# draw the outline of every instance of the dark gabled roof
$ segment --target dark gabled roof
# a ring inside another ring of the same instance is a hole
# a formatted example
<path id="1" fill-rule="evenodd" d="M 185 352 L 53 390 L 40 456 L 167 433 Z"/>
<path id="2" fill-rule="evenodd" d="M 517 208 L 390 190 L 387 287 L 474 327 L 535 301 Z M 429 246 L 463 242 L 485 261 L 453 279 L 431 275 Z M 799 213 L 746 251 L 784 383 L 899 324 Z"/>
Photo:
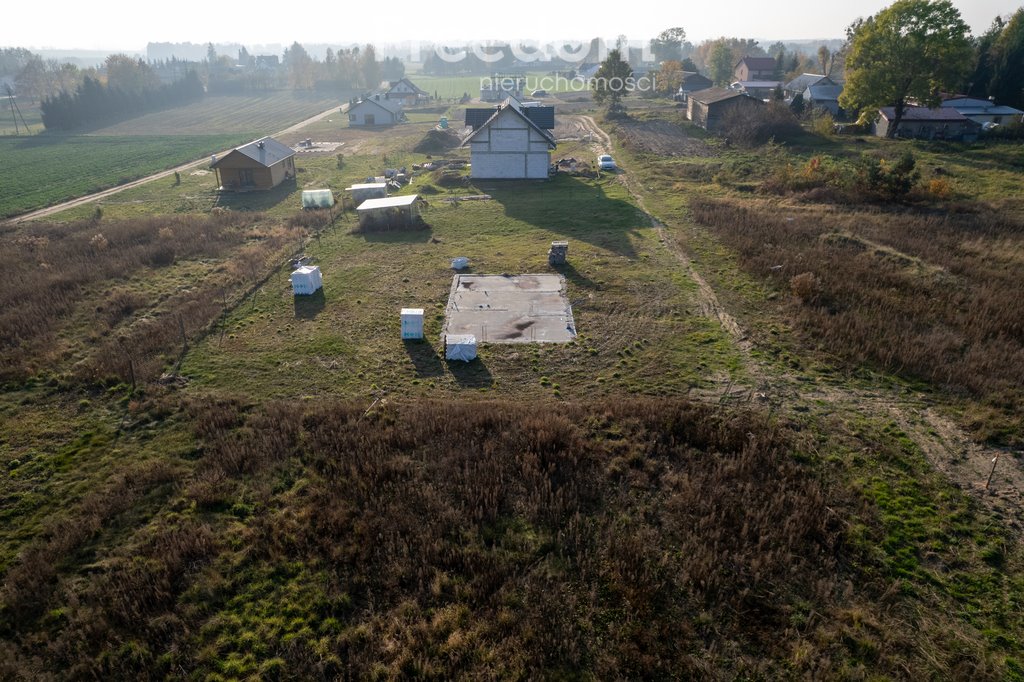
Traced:
<path id="1" fill-rule="evenodd" d="M 222 161 L 235 152 L 243 155 L 255 161 L 265 167 L 269 167 L 285 159 L 295 155 L 294 150 L 270 137 L 265 137 L 236 148 L 217 161 L 210 165 L 216 168 Z"/>
<path id="2" fill-rule="evenodd" d="M 428 93 L 422 90 L 407 78 L 402 78 L 396 81 L 389 81 L 389 87 L 387 91 L 389 93 L 396 87 L 403 82 L 412 89 L 415 94 L 428 96 Z"/>
<path id="3" fill-rule="evenodd" d="M 703 81 L 712 82 L 711 79 L 695 71 L 683 71 L 682 74 L 682 79 L 681 79 L 683 83 L 690 82 L 699 82 Z"/>
<path id="4" fill-rule="evenodd" d="M 394 100 L 379 99 L 375 96 L 367 99 L 363 99 L 357 102 L 350 107 L 350 111 L 355 108 L 363 104 L 371 104 L 383 109 L 394 115 L 399 114 L 402 110 L 402 104 Z"/>
<path id="5" fill-rule="evenodd" d="M 756 101 L 760 101 L 736 89 L 716 87 L 718 88 L 710 88 L 690 93 L 689 98 L 700 103 L 708 105 L 737 98 L 748 98 Z"/>
<path id="6" fill-rule="evenodd" d="M 550 147 L 553 148 L 557 147 L 554 137 L 546 130 L 540 127 L 529 118 L 516 106 L 512 102 L 510 97 L 496 108 L 486 122 L 467 136 L 462 142 L 461 146 L 466 146 L 482 129 L 489 127 L 505 110 L 510 110 L 519 116 L 538 132 L 547 140 Z"/>
<path id="7" fill-rule="evenodd" d="M 528 107 L 523 107 L 522 111 L 530 121 L 534 123 L 537 127 L 547 130 L 552 130 L 555 126 L 555 106 L 530 106 Z"/>
<path id="8" fill-rule="evenodd" d="M 756 57 L 744 56 L 735 66 L 737 67 L 745 61 L 749 69 L 761 71 L 766 70 L 774 70 L 776 65 L 776 60 L 771 57 Z"/>
<path id="9" fill-rule="evenodd" d="M 804 92 L 809 87 L 813 85 L 826 84 L 835 84 L 827 75 L 808 73 L 803 73 L 787 83 L 784 86 L 787 91 L 794 92 Z"/>
<path id="10" fill-rule="evenodd" d="M 466 126 L 471 127 L 474 131 L 486 123 L 494 114 L 497 108 L 493 106 L 484 108 L 467 108 L 465 111 L 465 122 Z"/>
<path id="11" fill-rule="evenodd" d="M 816 84 L 808 87 L 807 90 L 809 97 L 812 101 L 837 101 L 843 90 L 843 86 L 835 84 Z"/>
<path id="12" fill-rule="evenodd" d="M 923 107 L 909 106 L 905 108 L 901 121 L 964 122 L 968 120 L 965 116 L 951 107 L 941 107 L 933 109 Z M 895 119 L 895 107 L 881 107 L 879 110 L 883 117 L 889 120 Z"/>

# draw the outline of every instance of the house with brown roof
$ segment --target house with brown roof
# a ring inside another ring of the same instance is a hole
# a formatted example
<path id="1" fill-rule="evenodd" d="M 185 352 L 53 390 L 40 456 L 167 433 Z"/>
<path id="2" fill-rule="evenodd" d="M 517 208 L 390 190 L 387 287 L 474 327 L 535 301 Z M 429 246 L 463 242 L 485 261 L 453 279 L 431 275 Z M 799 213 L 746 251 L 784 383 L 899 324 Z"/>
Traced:
<path id="1" fill-rule="evenodd" d="M 270 190 L 286 180 L 295 178 L 294 150 L 270 137 L 265 137 L 236 148 L 211 164 L 211 168 L 215 171 L 220 189 L 237 191 L 258 190 Z"/>
<path id="2" fill-rule="evenodd" d="M 951 107 L 930 108 L 917 106 L 907 106 L 896 130 L 896 137 L 905 138 L 957 140 L 969 139 L 977 135 L 979 125 L 971 121 L 965 116 Z M 879 109 L 879 117 L 873 125 L 873 133 L 879 137 L 887 137 L 891 126 L 895 121 L 895 107 L 883 107 Z"/>
<path id="3" fill-rule="evenodd" d="M 772 81 L 775 73 L 776 65 L 776 60 L 771 57 L 754 57 L 746 56 L 738 62 L 734 68 L 734 77 L 736 81 Z"/>
<path id="4" fill-rule="evenodd" d="M 726 115 L 731 111 L 746 107 L 757 107 L 763 104 L 760 100 L 740 91 L 729 88 L 709 88 L 701 91 L 690 93 L 687 103 L 687 116 L 691 122 L 710 131 L 716 130 L 720 128 Z"/>

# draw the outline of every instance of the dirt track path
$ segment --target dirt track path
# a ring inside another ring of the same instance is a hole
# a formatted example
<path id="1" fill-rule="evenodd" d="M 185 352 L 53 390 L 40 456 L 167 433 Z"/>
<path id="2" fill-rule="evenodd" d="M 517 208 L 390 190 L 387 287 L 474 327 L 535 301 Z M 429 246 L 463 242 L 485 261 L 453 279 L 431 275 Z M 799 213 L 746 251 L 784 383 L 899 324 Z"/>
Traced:
<path id="1" fill-rule="evenodd" d="M 76 207 L 97 201 L 121 192 L 159 179 L 168 177 L 177 172 L 184 172 L 209 162 L 205 158 L 193 161 L 114 187 L 14 217 L 0 223 L 10 225 L 46 217 Z M 338 112 L 338 107 L 332 108 L 270 135 L 280 136 L 293 132 Z M 223 150 L 217 154 L 222 155 L 231 150 Z M 349 105 L 345 104 L 342 110 Z"/>
<path id="2" fill-rule="evenodd" d="M 754 386 L 745 390 L 752 390 L 784 409 L 788 406 L 813 407 L 822 412 L 865 414 L 894 421 L 916 444 L 931 464 L 957 486 L 983 503 L 1018 533 L 1024 533 L 1024 470 L 1011 450 L 977 444 L 964 431 L 921 398 L 882 390 L 875 391 L 835 386 L 809 385 L 788 371 L 769 367 L 752 355 L 753 345 L 746 331 L 720 302 L 713 288 L 695 268 L 687 253 L 660 221 L 647 210 L 638 181 L 627 171 L 618 176 L 658 234 L 661 244 L 670 251 L 697 287 L 697 304 L 703 315 L 718 320 L 743 355 L 745 370 Z M 589 141 L 595 154 L 612 152 L 611 138 L 596 123 L 591 116 L 569 116 L 568 124 L 580 133 L 572 139 Z M 985 487 L 996 461 L 991 487 Z M 821 402 L 829 406 L 821 409 Z"/>

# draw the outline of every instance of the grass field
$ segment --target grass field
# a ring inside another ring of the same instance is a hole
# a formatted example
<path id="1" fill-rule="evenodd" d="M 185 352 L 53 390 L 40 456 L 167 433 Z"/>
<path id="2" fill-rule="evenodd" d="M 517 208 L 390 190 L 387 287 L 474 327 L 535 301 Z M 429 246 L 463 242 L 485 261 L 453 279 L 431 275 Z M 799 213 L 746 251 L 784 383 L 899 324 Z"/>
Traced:
<path id="1" fill-rule="evenodd" d="M 0 153 L 8 162 L 0 172 L 0 217 L 7 217 L 130 181 L 142 176 L 228 149 L 253 138 L 253 134 L 236 133 L 221 135 L 173 136 L 58 136 L 46 134 L 23 138 L 0 138 Z"/>
<path id="2" fill-rule="evenodd" d="M 5 97 L 0 97 L 0 137 L 11 135 L 26 135 L 25 123 L 29 126 L 29 133 L 36 134 L 43 131 L 40 111 L 37 103 L 32 103 L 22 100 L 16 102 L 21 115 L 16 117 L 16 112 L 12 112 L 9 100 Z M 14 123 L 17 118 L 17 127 Z"/>
<path id="3" fill-rule="evenodd" d="M 269 134 L 332 108 L 341 106 L 348 98 L 290 91 L 278 91 L 259 96 L 245 95 L 224 95 L 208 96 L 199 102 L 148 114 L 96 130 L 94 134 L 120 136 L 131 135 L 205 135 L 214 131 L 218 134 L 241 133 Z"/>
<path id="4" fill-rule="evenodd" d="M 0 137 L 0 152 L 9 161 L 0 172 L 0 218 L 14 215 L 127 182 L 151 173 L 217 153 L 260 136 L 272 133 L 341 104 L 338 98 L 282 92 L 276 92 L 263 96 L 211 96 L 197 103 L 153 113 L 79 135 L 37 135 L 30 138 Z"/>
<path id="5" fill-rule="evenodd" d="M 24 359 L 0 396 L 0 634 L 0 676 L 255 678 L 422 677 L 1024 680 L 1024 588 L 1017 464 L 1007 451 L 989 493 L 982 493 L 985 471 L 955 468 L 984 451 L 944 419 L 958 395 L 870 361 L 851 360 L 801 334 L 802 304 L 758 254 L 846 272 L 820 255 L 836 243 L 830 225 L 886 248 L 861 250 L 903 277 L 987 277 L 982 261 L 1008 277 L 1019 269 L 1019 230 L 982 225 L 963 246 L 930 245 L 929 226 L 875 206 L 824 203 L 819 195 L 769 194 L 761 186 L 783 168 L 801 169 L 814 154 L 858 155 L 860 148 L 888 152 L 887 142 L 808 137 L 795 146 L 737 149 L 685 129 L 673 108 L 646 103 L 634 121 L 606 127 L 624 174 L 534 182 L 444 183 L 441 174 L 419 175 L 410 188 L 428 199 L 427 230 L 353 234 L 354 219 L 300 212 L 297 195 L 305 187 L 341 188 L 383 169 L 425 160 L 411 151 L 432 120 L 363 132 L 326 119 L 294 136 L 343 142 L 338 153 L 299 155 L 297 180 L 272 192 L 218 196 L 203 172 L 134 188 L 104 203 L 100 221 L 79 207 L 50 224 L 17 225 L 1 233 L 8 265 L 26 291 L 8 290 L 0 325 L 44 342 L 17 347 Z M 545 253 L 554 238 L 571 242 L 565 274 L 579 339 L 562 345 L 482 345 L 474 363 L 448 363 L 440 356 L 439 334 L 455 256 L 468 256 L 474 273 L 550 272 Z M 957 216 L 960 209 L 1016 217 L 1021 199 L 1006 192 L 1018 171 L 1019 150 L 914 146 L 927 173 L 949 180 L 958 196 L 905 209 Z M 326 278 L 323 296 L 292 297 L 283 257 L 298 250 L 313 256 Z M 397 312 L 408 305 L 427 309 L 425 341 L 401 342 Z M 593 158 L 589 141 L 560 143 L 556 155 Z M 58 318 L 39 330 L 30 321 L 48 306 Z M 912 239 L 887 238 L 885 228 L 924 230 Z M 488 200 L 451 201 L 486 192 Z"/>

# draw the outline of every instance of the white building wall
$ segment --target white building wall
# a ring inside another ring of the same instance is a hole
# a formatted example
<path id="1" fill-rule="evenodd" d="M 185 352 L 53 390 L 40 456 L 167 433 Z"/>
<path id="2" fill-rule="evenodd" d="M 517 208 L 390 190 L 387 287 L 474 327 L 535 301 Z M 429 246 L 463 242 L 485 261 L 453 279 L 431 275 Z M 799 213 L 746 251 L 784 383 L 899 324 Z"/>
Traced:
<path id="1" fill-rule="evenodd" d="M 550 152 L 547 140 L 514 112 L 507 111 L 485 129 L 470 143 L 471 155 L 471 177 L 478 179 L 547 179 L 550 163 Z"/>

